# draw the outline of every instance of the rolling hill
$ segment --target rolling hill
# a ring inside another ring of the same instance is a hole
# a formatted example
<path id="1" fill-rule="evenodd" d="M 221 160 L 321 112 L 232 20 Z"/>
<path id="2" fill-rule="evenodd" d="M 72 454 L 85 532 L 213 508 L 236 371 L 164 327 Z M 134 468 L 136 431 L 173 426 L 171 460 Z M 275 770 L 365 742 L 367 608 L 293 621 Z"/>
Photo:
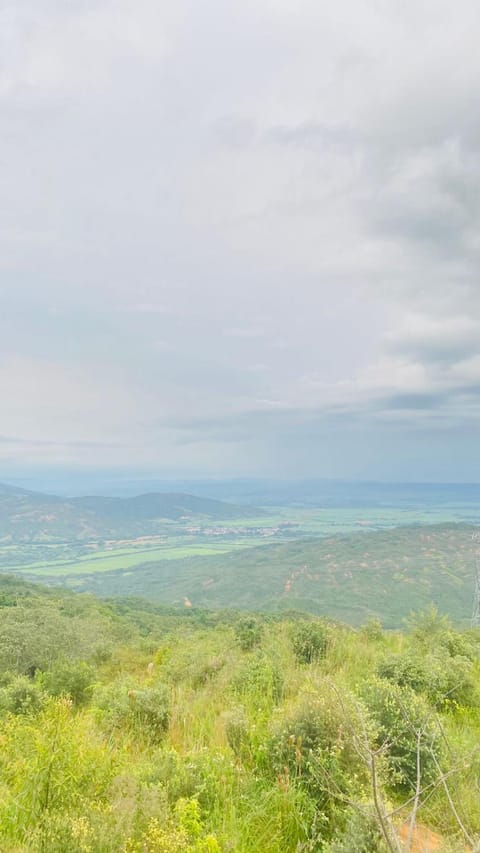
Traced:
<path id="1" fill-rule="evenodd" d="M 298 540 L 209 556 L 172 560 L 166 559 L 147 562 L 130 571 L 127 567 L 101 573 L 41 579 L 106 596 L 142 596 L 166 604 L 183 605 L 185 601 L 195 607 L 220 608 L 229 607 L 253 610 L 297 610 L 339 618 L 351 624 L 360 624 L 371 616 L 378 617 L 388 626 L 398 627 L 411 610 L 417 610 L 434 603 L 458 623 L 466 624 L 471 617 L 475 567 L 475 545 L 471 534 L 477 529 L 467 525 L 447 525 L 404 527 L 386 531 L 364 532 L 312 540 Z"/>
<path id="2" fill-rule="evenodd" d="M 221 521 L 245 518 L 261 512 L 248 506 L 238 506 L 221 501 L 180 493 L 155 493 L 126 498 L 93 497 L 65 498 L 20 489 L 0 483 L 0 538 L 3 542 L 58 541 L 91 541 L 99 539 L 152 534 L 162 532 L 162 523 L 200 520 Z"/>

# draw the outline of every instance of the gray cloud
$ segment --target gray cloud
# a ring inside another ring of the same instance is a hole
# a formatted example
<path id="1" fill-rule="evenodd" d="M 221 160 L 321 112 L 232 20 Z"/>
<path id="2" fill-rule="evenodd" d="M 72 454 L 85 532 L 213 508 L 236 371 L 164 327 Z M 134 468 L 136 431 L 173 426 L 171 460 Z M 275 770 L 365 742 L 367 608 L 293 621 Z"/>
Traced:
<path id="1" fill-rule="evenodd" d="M 257 472 L 382 477 L 394 472 L 388 454 L 390 436 L 395 435 L 403 476 L 416 477 L 421 452 L 427 452 L 429 477 L 453 476 L 458 455 L 458 477 L 480 476 L 458 436 L 479 426 L 480 349 L 479 229 L 480 199 L 480 123 L 476 110 L 480 19 L 476 2 L 465 0 L 454 11 L 447 0 L 415 2 L 375 4 L 345 0 L 330 7 L 309 0 L 247 3 L 234 7 L 216 0 L 160 4 L 154 0 L 47 2 L 42 4 L 5 2 L 0 13 L 0 183 L 0 386 L 3 432 L 13 440 L 0 442 L 0 465 L 12 471 L 16 464 L 129 465 L 188 474 Z M 424 431 L 437 435 L 425 450 Z"/>
<path id="2" fill-rule="evenodd" d="M 267 143 L 277 143 L 283 145 L 289 145 L 301 147 L 316 147 L 322 150 L 326 147 L 342 147 L 347 149 L 350 154 L 353 148 L 359 148 L 362 141 L 357 132 L 346 126 L 329 126 L 313 121 L 307 121 L 298 125 L 277 125 L 266 130 L 264 138 Z"/>

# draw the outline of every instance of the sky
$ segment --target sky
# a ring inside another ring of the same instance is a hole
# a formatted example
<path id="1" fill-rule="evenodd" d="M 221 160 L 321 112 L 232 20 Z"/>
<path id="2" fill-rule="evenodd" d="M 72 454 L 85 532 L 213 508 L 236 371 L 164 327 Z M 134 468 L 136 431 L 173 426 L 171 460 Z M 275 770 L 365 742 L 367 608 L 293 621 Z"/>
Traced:
<path id="1" fill-rule="evenodd" d="M 480 481 L 479 427 L 480 423 L 480 111 L 478 102 L 480 10 L 477 0 L 255 0 L 13 0 L 0 4 L 0 480 L 42 470 L 135 470 L 168 477 L 314 477 L 433 481 Z"/>

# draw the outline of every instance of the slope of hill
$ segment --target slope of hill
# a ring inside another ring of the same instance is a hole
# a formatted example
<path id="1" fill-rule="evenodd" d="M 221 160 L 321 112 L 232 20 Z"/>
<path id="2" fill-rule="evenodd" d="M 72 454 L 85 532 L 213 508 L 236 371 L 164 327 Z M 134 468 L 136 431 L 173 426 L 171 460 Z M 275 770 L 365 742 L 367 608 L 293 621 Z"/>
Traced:
<path id="1" fill-rule="evenodd" d="M 146 494 L 131 498 L 88 497 L 67 499 L 56 496 L 27 491 L 0 484 L 0 537 L 4 542 L 89 540 L 161 533 L 161 523 L 165 521 L 212 520 L 228 520 L 246 518 L 261 511 L 245 506 L 239 506 L 216 500 L 175 493 L 155 494 Z"/>
<path id="2" fill-rule="evenodd" d="M 290 613 L 273 616 L 194 610 L 172 611 L 141 600 L 106 601 L 0 578 L 0 848 L 3 853 L 246 853 L 370 853 L 477 850 L 480 839 L 480 809 L 478 790 L 480 719 L 478 632 L 455 632 L 444 617 L 431 610 L 412 619 L 407 633 L 385 633 L 373 622 L 356 631 L 340 623 Z"/>
<path id="3" fill-rule="evenodd" d="M 219 555 L 147 562 L 133 570 L 123 569 L 51 580 L 103 595 L 144 595 L 159 602 L 182 605 L 185 600 L 202 607 L 283 610 L 293 608 L 316 614 L 327 614 L 357 625 L 372 615 L 380 618 L 388 626 L 399 626 L 410 610 L 425 606 L 432 602 L 463 625 L 470 620 L 474 585 L 476 543 L 471 539 L 475 528 L 465 525 L 439 525 L 430 527 L 404 527 L 386 531 L 364 532 L 341 536 L 274 544 Z"/>
<path id="4" fill-rule="evenodd" d="M 178 520 L 184 518 L 202 517 L 216 520 L 224 520 L 246 518 L 259 511 L 247 506 L 238 506 L 221 501 L 182 493 L 149 493 L 127 498 L 97 497 L 83 497 L 71 499 L 71 504 L 78 509 L 83 511 L 94 512 L 99 518 L 116 522 L 130 521 L 134 522 L 149 521 L 157 519 L 167 519 Z"/>

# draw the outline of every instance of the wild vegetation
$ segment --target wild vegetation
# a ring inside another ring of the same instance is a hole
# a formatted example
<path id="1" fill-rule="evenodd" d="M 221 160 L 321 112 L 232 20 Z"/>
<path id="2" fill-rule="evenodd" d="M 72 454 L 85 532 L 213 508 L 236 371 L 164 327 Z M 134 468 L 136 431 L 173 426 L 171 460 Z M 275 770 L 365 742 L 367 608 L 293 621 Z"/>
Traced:
<path id="1" fill-rule="evenodd" d="M 399 527 L 392 530 L 351 533 L 333 537 L 304 539 L 195 557 L 178 555 L 176 559 L 150 559 L 146 555 L 144 564 L 109 571 L 82 573 L 80 566 L 71 577 L 52 573 L 45 578 L 48 582 L 66 584 L 73 588 L 107 596 L 146 596 L 159 602 L 181 605 L 186 599 L 198 607 L 280 611 L 295 609 L 339 619 L 360 626 L 371 614 L 381 619 L 387 627 L 400 627 L 411 609 L 423 609 L 432 601 L 458 623 L 468 624 L 471 614 L 475 572 L 475 555 L 479 542 L 472 539 L 479 529 L 469 525 L 450 525 Z"/>
<path id="2" fill-rule="evenodd" d="M 432 607 L 411 617 L 403 632 L 386 632 L 375 618 L 358 628 L 293 612 L 271 615 L 190 609 L 178 611 L 131 599 L 107 601 L 3 578 L 0 585 L 0 849 L 6 853 L 136 853 L 246 851 L 342 853 L 378 853 L 423 850 L 427 837 L 442 851 L 479 850 L 480 831 L 480 753 L 479 634 L 471 630 L 459 632 Z"/>

